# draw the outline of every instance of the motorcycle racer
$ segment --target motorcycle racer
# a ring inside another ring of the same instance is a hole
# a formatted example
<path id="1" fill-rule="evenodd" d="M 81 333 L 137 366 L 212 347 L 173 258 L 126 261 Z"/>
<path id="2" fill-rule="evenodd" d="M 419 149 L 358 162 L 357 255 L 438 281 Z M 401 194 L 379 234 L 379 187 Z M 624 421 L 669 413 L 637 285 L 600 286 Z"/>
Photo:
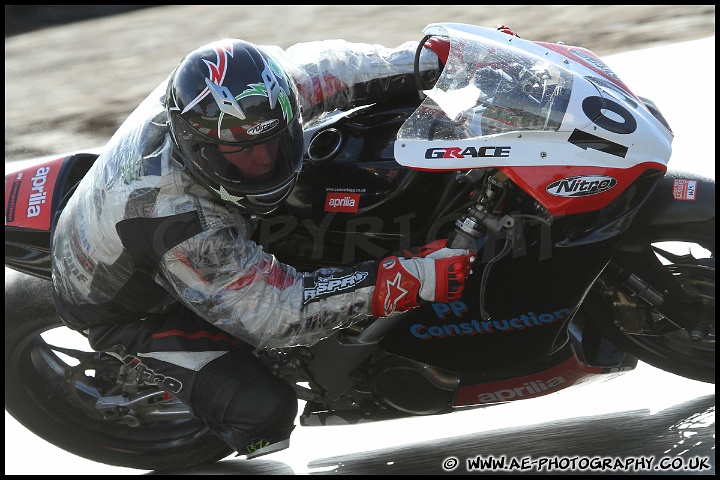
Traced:
<path id="1" fill-rule="evenodd" d="M 249 459 L 288 447 L 298 403 L 293 387 L 277 377 L 254 356 L 253 349 L 310 345 L 360 320 L 385 317 L 414 308 L 422 302 L 448 302 L 460 298 L 476 252 L 449 248 L 444 240 L 425 246 L 417 256 L 391 256 L 345 268 L 325 268 L 312 272 L 298 272 L 250 240 L 258 217 L 272 212 L 290 194 L 301 166 L 303 151 L 302 124 L 336 109 L 345 109 L 414 90 L 413 59 L 418 43 L 408 42 L 395 49 L 335 40 L 298 44 L 284 51 L 276 47 L 260 47 L 238 39 L 223 39 L 190 52 L 163 83 L 154 90 L 123 123 L 67 203 L 57 221 L 52 242 L 54 300 L 67 326 L 86 334 L 94 350 L 110 352 L 148 373 L 148 378 L 163 378 L 161 386 L 181 400 L 232 448 Z M 432 49 L 423 49 L 420 63 L 425 76 L 436 78 L 440 63 Z"/>

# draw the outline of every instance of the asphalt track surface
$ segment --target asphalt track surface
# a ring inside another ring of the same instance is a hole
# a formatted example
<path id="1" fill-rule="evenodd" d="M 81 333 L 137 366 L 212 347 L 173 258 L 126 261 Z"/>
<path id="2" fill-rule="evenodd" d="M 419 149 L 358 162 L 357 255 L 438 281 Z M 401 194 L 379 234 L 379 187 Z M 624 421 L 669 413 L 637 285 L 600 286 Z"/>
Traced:
<path id="1" fill-rule="evenodd" d="M 252 460 L 230 457 L 209 466 L 161 473 L 180 475 L 388 475 L 517 474 L 624 474 L 632 475 L 671 474 L 710 475 L 715 473 L 715 386 L 670 375 L 641 363 L 636 370 L 602 384 L 593 384 L 534 399 L 431 417 L 420 417 L 368 424 L 298 427 L 293 435 L 290 449 Z M 151 475 L 156 473 L 100 464 L 74 456 L 39 439 L 21 427 L 6 414 L 6 474 Z M 492 468 L 478 461 L 503 462 L 505 466 Z"/>
<path id="2" fill-rule="evenodd" d="M 529 400 L 448 415 L 351 426 L 299 427 L 294 434 L 291 449 L 251 461 L 230 457 L 209 467 L 172 473 L 179 474 L 446 474 L 490 473 L 486 468 L 470 469 L 476 458 L 532 463 L 527 470 L 496 470 L 491 473 L 532 473 L 715 474 L 715 386 L 672 376 L 641 363 L 637 370 L 612 381 Z M 180 20 L 196 14 L 198 25 L 205 25 L 207 8 L 163 6 L 38 30 L 6 38 L 6 161 L 99 145 L 134 106 L 134 100 L 158 81 L 183 53 L 219 32 L 206 29 L 189 30 L 170 47 L 161 27 L 152 41 L 165 55 L 147 65 L 147 43 L 129 41 L 133 23 L 146 29 L 160 12 Z M 546 40 L 548 32 L 566 32 L 548 40 L 564 38 L 566 42 L 589 47 L 588 42 L 568 41 L 568 35 L 586 29 L 576 38 L 599 41 L 590 31 L 605 31 L 605 47 L 597 43 L 589 48 L 603 55 L 639 50 L 633 58 L 637 61 L 645 60 L 644 48 L 714 35 L 714 6 L 581 6 L 541 10 L 531 6 L 477 7 L 462 20 L 455 13 L 460 6 L 435 7 L 432 13 L 417 5 L 402 23 L 397 21 L 398 6 L 392 6 L 384 16 L 382 7 L 347 6 L 354 20 L 338 29 L 338 6 L 290 7 L 314 10 L 316 21 L 335 19 L 322 35 L 308 29 L 305 16 L 297 17 L 302 27 L 297 31 L 287 28 L 262 31 L 257 26 L 243 29 L 255 41 L 287 46 L 293 42 L 341 36 L 357 41 L 376 41 L 390 46 L 417 37 L 421 27 L 433 21 L 445 20 L 490 25 L 501 22 L 513 25 L 525 38 Z M 6 412 L 6 474 L 154 474 L 149 472 L 110 467 L 76 457 L 48 444 L 21 427 Z M 685 135 L 683 120 L 693 115 L 666 115 L 676 131 L 677 150 L 684 151 L 691 144 L 700 146 L 693 158 L 710 160 L 701 168 L 714 170 L 714 109 L 703 130 Z M 251 12 L 243 6 L 243 20 L 230 20 L 231 25 L 247 27 L 248 14 L 257 23 L 277 12 L 265 7 Z M 714 39 L 703 72 L 713 72 L 702 87 L 714 106 Z M 34 46 L 53 44 L 56 60 L 42 64 Z M 81 39 L 94 54 L 63 63 L 63 54 L 71 58 Z M 29 78 L 18 55 L 22 52 L 38 72 Z M 633 27 L 642 42 L 634 45 L 627 34 Z M 612 31 L 625 36 L 625 41 L 611 44 Z M 666 99 L 649 94 L 663 110 Z M 73 100 L 82 93 L 85 103 L 76 105 Z M 698 138 L 712 138 L 712 144 L 696 142 Z M 240 7 L 215 7 L 230 11 L 239 12 Z M 139 77 L 138 62 L 148 66 Z M 117 71 L 118 61 L 127 66 L 127 71 Z M 103 49 L 107 45 L 115 45 L 115 54 Z M 88 134 L 86 125 L 97 125 Z M 642 85 L 652 92 L 655 85 Z M 657 68 L 648 60 L 647 68 Z M 448 13 L 437 19 L 438 12 Z"/>

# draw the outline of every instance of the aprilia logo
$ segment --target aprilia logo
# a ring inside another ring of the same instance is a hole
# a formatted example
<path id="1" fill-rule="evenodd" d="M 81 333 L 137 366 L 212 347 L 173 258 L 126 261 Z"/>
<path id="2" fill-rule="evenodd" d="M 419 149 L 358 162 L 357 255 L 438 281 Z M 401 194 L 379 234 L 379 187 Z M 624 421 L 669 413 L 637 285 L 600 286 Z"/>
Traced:
<path id="1" fill-rule="evenodd" d="M 567 382 L 562 376 L 556 376 L 544 381 L 539 379 L 523 383 L 521 386 L 497 390 L 497 391 L 478 394 L 477 399 L 478 403 L 494 403 L 533 397 L 545 394 L 549 391 Z"/>
<path id="2" fill-rule="evenodd" d="M 50 167 L 42 167 L 37 170 L 35 175 L 31 179 L 32 186 L 31 191 L 32 192 L 29 196 L 27 215 L 28 218 L 38 216 L 41 212 L 41 205 L 45 203 L 47 194 L 44 190 L 44 186 L 46 182 L 48 173 L 50 172 Z"/>
<path id="3" fill-rule="evenodd" d="M 359 208 L 360 193 L 331 192 L 327 194 L 324 212 L 357 212 Z"/>
<path id="4" fill-rule="evenodd" d="M 558 180 L 550 184 L 546 188 L 546 192 L 551 195 L 563 197 L 577 197 L 593 195 L 605 192 L 611 189 L 617 184 L 617 180 L 612 177 L 597 175 L 582 176 L 570 177 Z"/>

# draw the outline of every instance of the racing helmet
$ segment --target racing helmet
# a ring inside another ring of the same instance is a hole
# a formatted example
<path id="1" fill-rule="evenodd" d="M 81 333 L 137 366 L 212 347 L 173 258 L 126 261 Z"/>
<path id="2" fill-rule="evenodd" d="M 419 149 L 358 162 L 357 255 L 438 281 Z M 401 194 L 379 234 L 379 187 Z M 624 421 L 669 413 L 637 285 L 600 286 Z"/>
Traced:
<path id="1" fill-rule="evenodd" d="M 302 163 L 303 151 L 303 134 L 296 86 L 276 60 L 265 51 L 251 43 L 235 39 L 224 39 L 201 47 L 188 54 L 179 64 L 171 75 L 165 102 L 174 148 L 174 156 L 196 180 L 222 200 L 248 213 L 263 214 L 271 212 L 287 197 L 294 185 Z"/>

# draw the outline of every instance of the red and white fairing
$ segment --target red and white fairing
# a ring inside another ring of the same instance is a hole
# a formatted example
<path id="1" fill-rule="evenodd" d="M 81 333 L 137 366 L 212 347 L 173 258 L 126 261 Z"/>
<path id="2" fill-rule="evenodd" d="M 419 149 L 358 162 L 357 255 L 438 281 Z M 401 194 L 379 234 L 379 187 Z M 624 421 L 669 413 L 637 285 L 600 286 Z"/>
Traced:
<path id="1" fill-rule="evenodd" d="M 395 146 L 395 156 L 400 165 L 423 170 L 464 170 L 484 168 L 498 168 L 555 216 L 598 210 L 606 206 L 647 170 L 665 171 L 671 154 L 672 134 L 597 56 L 584 48 L 528 41 L 483 27 L 443 23 L 426 26 L 425 34 L 449 37 L 451 45 L 449 57 L 440 77 L 421 105 L 401 128 Z"/>

